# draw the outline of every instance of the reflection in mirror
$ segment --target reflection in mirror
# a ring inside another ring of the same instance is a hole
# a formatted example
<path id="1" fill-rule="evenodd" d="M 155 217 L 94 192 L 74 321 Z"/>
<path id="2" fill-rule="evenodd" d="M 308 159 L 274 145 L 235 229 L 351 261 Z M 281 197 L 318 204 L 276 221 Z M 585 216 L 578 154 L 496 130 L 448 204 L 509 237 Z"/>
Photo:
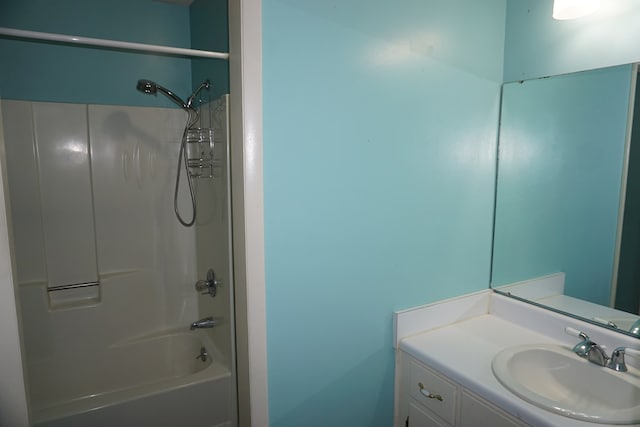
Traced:
<path id="1" fill-rule="evenodd" d="M 492 281 L 494 289 L 628 333 L 636 332 L 640 338 L 638 318 L 640 311 L 640 131 L 640 108 L 635 109 L 637 64 L 614 67 L 505 84 L 503 90 L 497 183 Z"/>

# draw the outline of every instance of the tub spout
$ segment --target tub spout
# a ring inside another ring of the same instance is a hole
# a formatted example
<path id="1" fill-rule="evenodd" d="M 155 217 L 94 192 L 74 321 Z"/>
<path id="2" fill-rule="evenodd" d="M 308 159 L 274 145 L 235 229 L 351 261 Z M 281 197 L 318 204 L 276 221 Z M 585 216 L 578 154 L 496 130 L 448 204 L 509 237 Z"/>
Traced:
<path id="1" fill-rule="evenodd" d="M 193 330 L 201 328 L 210 328 L 214 327 L 217 322 L 211 316 L 199 320 L 194 322 L 190 325 L 190 330 Z"/>

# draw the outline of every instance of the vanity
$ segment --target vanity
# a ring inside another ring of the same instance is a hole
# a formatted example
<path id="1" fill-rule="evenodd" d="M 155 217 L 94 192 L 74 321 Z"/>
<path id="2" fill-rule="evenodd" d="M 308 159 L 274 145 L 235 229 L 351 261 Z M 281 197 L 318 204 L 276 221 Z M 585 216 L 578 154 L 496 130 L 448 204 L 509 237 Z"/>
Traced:
<path id="1" fill-rule="evenodd" d="M 640 265 L 638 261 L 640 245 L 640 137 L 640 91 L 638 63 L 503 84 L 502 97 L 490 290 L 394 313 L 394 345 L 396 352 L 394 427 L 491 427 L 514 426 L 555 427 L 588 427 L 608 425 L 640 425 Z"/>
<path id="2" fill-rule="evenodd" d="M 394 345 L 396 352 L 394 427 L 496 427 L 511 426 L 566 427 L 640 424 L 640 262 L 640 226 L 640 103 L 639 64 L 624 65 L 504 84 L 502 91 L 491 276 L 488 290 L 394 313 Z"/>
<path id="3" fill-rule="evenodd" d="M 640 358 L 626 355 L 627 372 L 619 372 L 598 365 L 578 356 L 572 348 L 584 339 L 572 335 L 579 331 L 604 348 L 608 355 L 617 347 L 628 347 L 630 353 L 640 348 L 640 340 L 575 318 L 558 313 L 487 290 L 478 293 L 394 313 L 394 343 L 396 350 L 396 370 L 394 427 L 458 426 L 467 427 L 538 426 L 544 427 L 575 426 L 589 427 L 616 424 L 640 426 Z"/>

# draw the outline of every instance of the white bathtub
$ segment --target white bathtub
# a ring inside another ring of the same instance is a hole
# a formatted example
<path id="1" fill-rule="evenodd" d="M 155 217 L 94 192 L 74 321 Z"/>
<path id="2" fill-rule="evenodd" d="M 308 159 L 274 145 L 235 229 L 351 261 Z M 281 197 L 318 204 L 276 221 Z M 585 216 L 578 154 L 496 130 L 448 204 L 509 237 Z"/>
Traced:
<path id="1" fill-rule="evenodd" d="M 229 368 L 220 361 L 220 356 L 203 331 L 187 332 L 167 331 L 104 347 L 100 350 L 71 349 L 57 352 L 55 357 L 28 365 L 32 423 L 39 427 L 116 426 L 120 427 L 161 426 L 209 427 L 228 424 L 232 418 L 231 399 L 234 389 Z M 197 358 L 203 345 L 210 355 L 205 362 Z"/>

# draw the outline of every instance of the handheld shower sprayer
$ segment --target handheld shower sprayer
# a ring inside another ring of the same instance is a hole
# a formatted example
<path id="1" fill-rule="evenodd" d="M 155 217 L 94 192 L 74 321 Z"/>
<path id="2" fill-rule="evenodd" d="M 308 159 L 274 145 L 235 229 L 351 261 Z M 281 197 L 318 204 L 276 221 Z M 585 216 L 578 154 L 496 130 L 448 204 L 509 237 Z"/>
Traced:
<path id="1" fill-rule="evenodd" d="M 142 93 L 156 95 L 159 91 L 178 105 L 187 112 L 188 118 L 183 133 L 178 158 L 178 167 L 174 195 L 174 210 L 178 220 L 183 226 L 190 227 L 195 223 L 196 217 L 196 204 L 186 151 L 187 134 L 198 121 L 198 111 L 193 105 L 194 101 L 201 90 L 210 88 L 210 81 L 206 80 L 188 97 L 186 102 L 171 91 L 150 80 L 142 79 L 137 82 L 136 89 Z M 180 179 L 180 170 L 182 166 L 186 172 L 186 177 L 191 198 L 192 212 L 192 218 L 188 221 L 184 220 L 178 209 L 178 194 Z"/>
<path id="2" fill-rule="evenodd" d="M 191 108 L 190 104 L 185 103 L 182 99 L 169 90 L 163 87 L 152 81 L 148 80 L 139 80 L 136 87 L 141 92 L 148 94 L 156 95 L 158 91 L 159 91 L 184 109 L 187 110 Z M 194 94 L 191 96 L 195 96 L 195 92 Z"/>
<path id="3" fill-rule="evenodd" d="M 150 80 L 142 79 L 138 81 L 136 88 L 141 92 L 156 95 L 159 90 L 162 93 L 181 107 L 186 110 L 193 110 L 193 101 L 202 89 L 209 89 L 210 85 L 210 80 L 205 80 L 187 99 L 187 103 L 171 91 Z"/>

